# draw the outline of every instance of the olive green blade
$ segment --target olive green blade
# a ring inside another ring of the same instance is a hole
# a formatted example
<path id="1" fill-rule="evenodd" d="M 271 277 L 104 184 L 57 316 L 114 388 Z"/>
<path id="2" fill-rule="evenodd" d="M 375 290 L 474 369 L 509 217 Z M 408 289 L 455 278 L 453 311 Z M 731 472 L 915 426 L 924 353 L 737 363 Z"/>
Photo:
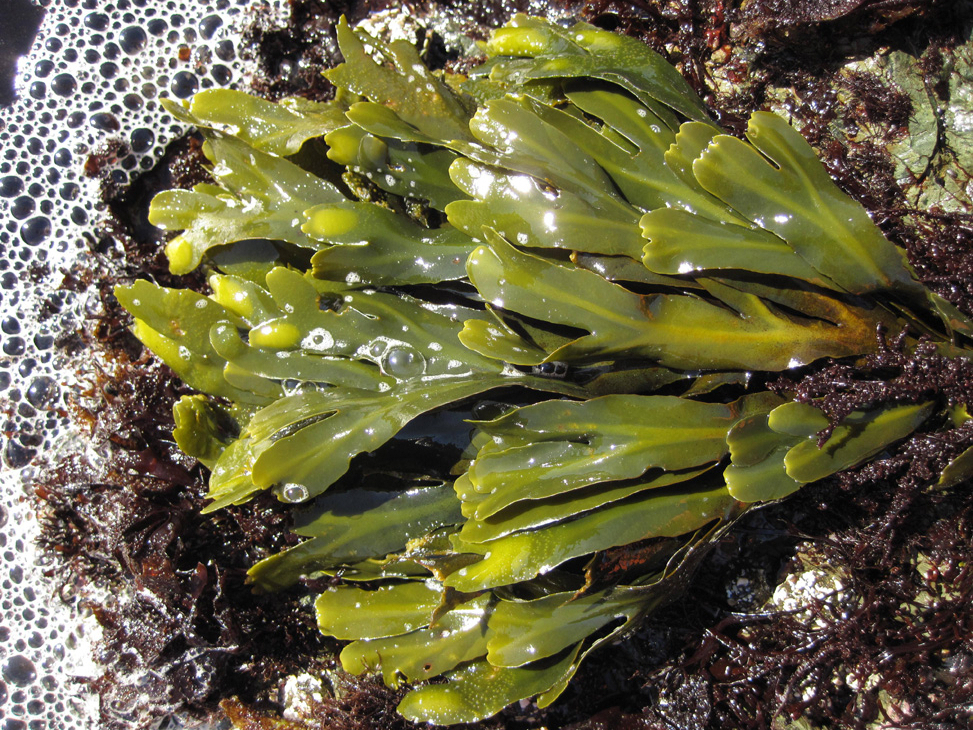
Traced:
<path id="1" fill-rule="evenodd" d="M 264 489 L 279 485 L 286 489 L 293 485 L 293 494 L 300 496 L 289 501 L 302 501 L 322 493 L 347 471 L 352 458 L 358 454 L 373 451 L 393 437 L 410 421 L 421 414 L 505 384 L 506 376 L 481 374 L 476 377 L 451 380 L 404 383 L 389 392 L 351 391 L 337 389 L 308 395 L 317 396 L 315 409 L 327 417 L 308 424 L 294 417 L 287 431 L 278 431 L 254 444 L 256 455 L 252 471 L 253 482 Z M 286 410 L 281 410 L 278 418 L 289 419 Z"/>
<path id="2" fill-rule="evenodd" d="M 415 198 L 423 200 L 436 209 L 443 210 L 448 203 L 464 197 L 449 178 L 449 166 L 457 157 L 457 153 L 438 147 L 419 146 L 413 142 L 379 138 L 354 125 L 348 125 L 329 133 L 325 138 L 330 159 L 365 177 L 370 183 L 388 193 L 406 198 Z"/>
<path id="3" fill-rule="evenodd" d="M 511 703 L 547 691 L 561 680 L 565 673 L 571 671 L 581 644 L 550 661 L 539 662 L 516 668 L 495 667 L 484 660 L 477 660 L 446 674 L 447 683 L 426 685 L 407 694 L 397 707 L 398 712 L 409 720 L 440 725 L 476 722 L 495 714 Z"/>
<path id="4" fill-rule="evenodd" d="M 574 592 L 559 593 L 528 601 L 499 601 L 489 621 L 492 634 L 489 638 L 487 660 L 496 667 L 518 667 L 540 659 L 552 656 L 577 643 L 604 626 L 618 619 L 630 619 L 642 609 L 645 599 L 643 591 L 618 589 L 577 597 Z"/>
<path id="5" fill-rule="evenodd" d="M 894 289 L 913 295 L 925 296 L 921 287 L 915 280 L 902 252 L 886 239 L 861 206 L 838 189 L 808 143 L 779 116 L 757 111 L 751 116 L 747 136 L 752 145 L 727 135 L 717 135 L 693 165 L 693 172 L 703 186 L 759 226 L 781 237 L 809 264 L 848 291 L 857 294 Z"/>
<path id="6" fill-rule="evenodd" d="M 476 516 L 477 509 L 492 496 L 478 493 L 472 490 L 461 492 L 465 482 L 457 480 L 457 493 L 461 500 L 464 514 L 467 518 L 458 535 L 466 543 L 484 543 L 515 533 L 538 529 L 562 522 L 605 505 L 625 499 L 636 493 L 657 489 L 692 480 L 714 467 L 706 466 L 700 468 L 676 471 L 653 470 L 641 477 L 629 480 L 618 480 L 585 488 L 560 493 L 548 498 L 516 501 L 510 506 L 482 518 Z"/>
<path id="7" fill-rule="evenodd" d="M 468 235 L 450 225 L 431 231 L 392 211 L 371 204 L 347 202 L 314 207 L 306 211 L 302 230 L 312 238 L 331 245 L 315 254 L 311 260 L 315 278 L 378 285 L 403 285 L 441 282 L 465 277 L 465 262 L 475 245 Z"/>
<path id="8" fill-rule="evenodd" d="M 582 402 L 552 400 L 519 409 L 494 421 L 478 424 L 482 429 L 500 441 L 503 450 L 482 451 L 469 469 L 469 478 L 476 491 L 492 496 L 477 507 L 476 517 L 482 519 L 520 499 L 540 499 L 599 482 L 639 477 L 651 468 L 676 471 L 719 461 L 726 452 L 725 435 L 738 416 L 728 405 L 701 403 L 668 396 L 641 396 L 611 395 Z"/>
<path id="9" fill-rule="evenodd" d="M 318 627 L 324 633 L 339 639 L 370 639 L 401 635 L 427 625 L 433 612 L 441 601 L 441 588 L 433 582 L 411 581 L 384 585 L 372 590 L 365 590 L 357 586 L 337 586 L 319 595 L 315 602 Z"/>
<path id="10" fill-rule="evenodd" d="M 531 108 L 529 103 L 507 98 L 490 101 L 477 111 L 470 123 L 472 132 L 480 143 L 454 146 L 456 150 L 471 159 L 483 164 L 529 175 L 559 190 L 568 191 L 602 209 L 612 218 L 635 216 L 635 212 L 620 196 L 612 180 L 600 165 L 568 136 L 539 117 Z"/>
<path id="11" fill-rule="evenodd" d="M 268 402 L 268 397 L 234 386 L 224 376 L 225 360 L 213 348 L 209 336 L 211 328 L 218 325 L 238 326 L 242 323 L 236 316 L 213 300 L 189 290 L 168 289 L 140 279 L 129 286 L 115 287 L 115 294 L 121 304 L 136 318 L 133 333 L 188 384 L 196 389 L 212 395 L 225 397 L 237 403 L 264 404 Z"/>
<path id="12" fill-rule="evenodd" d="M 202 395 L 182 396 L 173 407 L 174 422 L 173 437 L 181 451 L 197 459 L 211 470 L 222 453 L 235 439 L 238 428 L 227 411 L 209 398 Z"/>
<path id="13" fill-rule="evenodd" d="M 394 41 L 387 44 L 371 36 L 362 30 L 351 30 L 343 16 L 337 26 L 338 42 L 345 62 L 326 72 L 325 76 L 334 84 L 389 107 L 403 120 L 429 136 L 441 140 L 469 139 L 468 113 L 464 105 L 442 81 L 427 70 L 413 45 L 405 41 Z M 366 48 L 366 44 L 372 51 L 371 56 Z"/>
<path id="14" fill-rule="evenodd" d="M 210 185 L 197 186 L 195 190 L 167 190 L 155 196 L 149 209 L 149 222 L 165 231 L 182 230 L 181 234 L 168 243 L 166 249 L 171 272 L 183 275 L 195 269 L 212 248 L 251 238 L 278 240 L 313 249 L 319 247 L 293 221 L 302 219 L 305 210 L 317 204 L 338 202 L 345 199 L 335 186 L 286 160 L 257 150 L 232 137 L 210 138 L 202 147 L 208 159 L 214 163 L 213 174 L 223 191 Z"/>
<path id="15" fill-rule="evenodd" d="M 256 563 L 248 572 L 249 580 L 265 591 L 274 591 L 293 585 L 302 577 L 317 572 L 356 564 L 368 558 L 380 558 L 405 548 L 408 542 L 442 527 L 459 523 L 462 519 L 458 502 L 449 485 L 416 488 L 395 492 L 355 489 L 322 495 L 309 510 L 301 513 L 295 532 L 311 539 Z"/>
<path id="16" fill-rule="evenodd" d="M 454 669 L 458 665 L 486 656 L 488 639 L 490 635 L 489 620 L 495 600 L 490 594 L 483 594 L 464 603 L 454 606 L 431 626 L 397 636 L 380 639 L 355 641 L 344 648 L 339 655 L 342 667 L 351 674 L 380 670 L 387 685 L 396 688 L 404 681 L 413 683 L 432 678 Z M 363 621 L 369 620 L 366 614 Z"/>
<path id="17" fill-rule="evenodd" d="M 532 63 L 517 63 L 506 69 L 500 63 L 489 66 L 490 75 L 509 84 L 521 84 L 528 80 L 538 79 L 597 78 L 617 84 L 637 97 L 673 128 L 671 109 L 693 120 L 708 121 L 708 113 L 703 103 L 671 65 L 640 41 L 595 28 L 585 23 L 579 23 L 569 28 L 562 28 L 542 19 L 516 15 L 508 25 L 495 31 L 486 46 L 490 56 L 520 56 L 532 59 Z"/>
<path id="18" fill-rule="evenodd" d="M 280 157 L 296 154 L 308 139 L 316 138 L 347 124 L 344 106 L 341 102 L 317 102 L 299 97 L 287 98 L 275 103 L 240 91 L 228 89 L 208 89 L 195 94 L 189 102 L 180 103 L 167 99 L 160 100 L 165 109 L 182 121 L 201 127 L 208 128 L 234 136 L 255 149 Z"/>
<path id="19" fill-rule="evenodd" d="M 445 585 L 467 592 L 529 580 L 572 558 L 651 537 L 680 535 L 694 530 L 708 523 L 725 519 L 737 503 L 729 495 L 720 478 L 718 485 L 682 486 L 654 490 L 611 504 L 570 521 L 553 525 L 541 530 L 510 535 L 482 544 L 474 544 L 456 540 L 457 550 L 483 554 L 483 559 L 446 577 Z"/>
<path id="20" fill-rule="evenodd" d="M 621 134 L 611 134 L 611 128 L 603 128 L 600 132 L 574 115 L 547 105 L 534 102 L 529 106 L 537 116 L 562 133 L 601 165 L 617 186 L 628 202 L 642 211 L 668 207 L 690 210 L 711 216 L 732 217 L 724 204 L 702 189 L 695 180 L 689 183 L 673 171 L 667 163 L 666 150 L 658 143 L 663 139 L 669 139 L 674 145 L 677 139 L 667 128 L 663 128 L 668 134 L 660 133 L 659 139 L 649 141 L 639 140 L 644 145 L 634 154 L 624 146 L 626 140 Z M 593 103 L 591 97 L 574 94 L 571 99 L 579 98 L 593 108 L 603 111 L 601 104 Z M 651 113 L 641 106 L 642 114 L 647 117 Z M 623 97 L 626 102 L 637 105 L 633 100 Z M 639 106 L 633 111 L 638 114 Z"/>
<path id="21" fill-rule="evenodd" d="M 797 481 L 811 482 L 855 465 L 877 454 L 887 446 L 907 436 L 925 421 L 934 410 L 934 404 L 926 404 L 894 406 L 863 414 L 853 414 L 836 427 L 826 442 L 819 448 L 814 437 L 809 437 L 789 450 L 784 460 L 787 474 Z"/>
<path id="22" fill-rule="evenodd" d="M 825 286 L 830 282 L 798 255 L 779 237 L 763 229 L 747 227 L 724 221 L 716 221 L 686 211 L 666 208 L 652 211 L 644 215 L 639 222 L 646 242 L 642 261 L 647 268 L 659 274 L 680 275 L 723 269 L 746 271 L 775 276 L 786 276 Z"/>
<path id="23" fill-rule="evenodd" d="M 787 474 L 784 464 L 784 458 L 789 449 L 798 442 L 799 437 L 776 431 L 768 426 L 768 413 L 759 413 L 740 420 L 726 436 L 731 458 L 731 462 L 724 471 L 724 477 L 729 493 L 736 499 L 745 503 L 765 502 L 786 497 L 805 485 Z"/>
<path id="24" fill-rule="evenodd" d="M 508 239 L 521 245 L 540 248 L 553 248 L 607 254 L 624 254 L 638 258 L 644 243 L 638 225 L 638 212 L 634 210 L 605 209 L 567 190 L 553 192 L 550 186 L 527 174 L 509 172 L 461 158 L 452 163 L 450 173 L 455 184 L 473 199 L 453 202 L 445 209 L 450 223 L 475 238 L 482 238 L 484 226 L 493 229 Z"/>
<path id="25" fill-rule="evenodd" d="M 469 278 L 488 302 L 538 319 L 588 332 L 547 355 L 546 360 L 595 362 L 623 357 L 650 358 L 662 366 L 679 369 L 741 369 L 782 370 L 826 356 L 838 357 L 861 352 L 861 331 L 869 323 L 852 321 L 839 326 L 820 320 L 796 321 L 757 297 L 708 280 L 706 287 L 723 301 L 733 301 L 732 310 L 696 297 L 680 295 L 638 295 L 585 270 L 571 268 L 517 250 L 497 236 L 486 233 L 491 246 L 476 248 L 468 261 Z M 473 331 L 464 330 L 459 337 L 468 347 L 489 355 Z"/>

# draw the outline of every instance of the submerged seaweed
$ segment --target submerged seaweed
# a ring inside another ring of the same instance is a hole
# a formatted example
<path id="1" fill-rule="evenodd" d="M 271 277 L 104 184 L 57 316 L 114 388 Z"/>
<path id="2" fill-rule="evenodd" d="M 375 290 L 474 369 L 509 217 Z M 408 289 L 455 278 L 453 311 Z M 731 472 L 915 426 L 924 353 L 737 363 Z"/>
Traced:
<path id="1" fill-rule="evenodd" d="M 136 318 L 134 333 L 202 395 L 185 396 L 174 409 L 179 447 L 211 468 L 209 512 L 270 489 L 285 503 L 315 502 L 299 511 L 297 533 L 310 539 L 253 566 L 249 577 L 262 590 L 277 590 L 307 578 L 336 577 L 316 601 L 319 627 L 330 636 L 354 640 L 340 656 L 349 671 L 378 670 L 391 687 L 444 675 L 448 682 L 413 689 L 398 708 L 409 718 L 443 723 L 472 722 L 533 694 L 544 707 L 561 693 L 588 653 L 620 635 L 676 595 L 706 550 L 751 504 L 782 498 L 809 483 L 866 461 L 914 432 L 967 423 L 963 402 L 934 388 L 911 398 L 877 398 L 844 408 L 782 384 L 775 393 L 746 387 L 751 371 L 784 371 L 827 357 L 882 356 L 877 330 L 891 331 L 907 349 L 932 348 L 961 364 L 969 354 L 955 344 L 972 331 L 964 315 L 917 283 L 904 257 L 831 181 L 804 140 L 777 116 L 753 114 L 745 141 L 723 133 L 679 75 L 641 44 L 582 24 L 568 29 L 520 16 L 486 45 L 491 59 L 465 79 L 428 73 L 409 44 L 384 44 L 344 25 L 338 31 L 345 63 L 327 74 L 340 91 L 335 101 L 270 103 L 234 92 L 204 92 L 177 113 L 202 128 L 215 182 L 162 194 L 153 202 L 152 220 L 165 228 L 184 231 L 166 247 L 173 274 L 209 267 L 210 296 L 139 282 L 116 293 Z M 381 458 L 359 465 L 408 427 L 434 430 L 433 413 L 455 428 L 446 408 L 471 409 L 476 429 L 446 469 Z M 633 564 L 604 563 L 612 548 L 654 540 Z M 946 465 L 955 479 L 969 474 L 966 450 Z"/>

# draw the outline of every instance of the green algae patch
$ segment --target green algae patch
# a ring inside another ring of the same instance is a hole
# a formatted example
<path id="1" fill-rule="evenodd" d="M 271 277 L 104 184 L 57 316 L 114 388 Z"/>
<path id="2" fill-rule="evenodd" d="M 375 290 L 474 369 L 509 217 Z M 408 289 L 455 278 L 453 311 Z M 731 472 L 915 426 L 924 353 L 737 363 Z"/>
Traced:
<path id="1" fill-rule="evenodd" d="M 489 59 L 462 80 L 427 70 L 410 44 L 384 42 L 342 23 L 337 31 L 345 62 L 326 74 L 339 90 L 334 102 L 266 101 L 232 91 L 207 91 L 172 112 L 200 127 L 215 183 L 160 194 L 152 204 L 151 221 L 177 234 L 166 248 L 174 274 L 206 267 L 210 292 L 168 289 L 143 280 L 116 290 L 139 338 L 198 392 L 177 403 L 175 438 L 182 449 L 210 468 L 210 513 L 269 490 L 294 509 L 298 544 L 253 564 L 248 579 L 266 593 L 327 577 L 314 605 L 321 632 L 348 642 L 339 658 L 348 672 L 378 672 L 390 687 L 410 686 L 398 709 L 408 719 L 438 724 L 476 722 L 530 696 L 546 707 L 564 691 L 585 656 L 633 629 L 644 616 L 674 598 L 708 548 L 747 510 L 868 460 L 919 430 L 933 431 L 955 414 L 946 402 L 902 402 L 829 418 L 813 404 L 747 387 L 752 373 L 776 373 L 834 358 L 860 358 L 880 349 L 879 329 L 914 349 L 916 331 L 953 356 L 967 358 L 970 321 L 919 284 L 902 253 L 830 178 L 806 141 L 779 116 L 756 112 L 743 140 L 722 132 L 677 72 L 642 44 L 587 25 L 564 27 L 519 15 L 485 45 Z M 647 541 L 655 548 L 636 568 L 601 576 L 598 559 L 617 548 Z M 946 488 L 970 472 L 966 452 L 952 461 L 936 486 Z"/>

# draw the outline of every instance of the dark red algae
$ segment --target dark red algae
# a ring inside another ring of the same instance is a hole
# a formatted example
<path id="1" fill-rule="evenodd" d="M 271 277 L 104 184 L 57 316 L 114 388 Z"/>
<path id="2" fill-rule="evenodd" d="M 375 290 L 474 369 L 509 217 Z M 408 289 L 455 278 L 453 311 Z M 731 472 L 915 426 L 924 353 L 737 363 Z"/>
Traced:
<path id="1" fill-rule="evenodd" d="M 948 460 L 973 444 L 973 428 L 961 426 L 933 434 L 920 433 L 866 465 L 806 488 L 783 502 L 750 513 L 704 561 L 683 596 L 652 617 L 635 636 L 587 661 L 560 702 L 543 711 L 530 704 L 507 710 L 477 728 L 620 730 L 759 728 L 964 728 L 973 723 L 973 500 L 968 482 L 943 491 L 928 488 Z M 99 292 L 83 329 L 58 343 L 67 352 L 95 349 L 102 367 L 76 399 L 75 415 L 98 456 L 76 456 L 57 465 L 35 488 L 45 509 L 44 544 L 59 560 L 63 587 L 89 607 L 105 633 L 97 649 L 102 674 L 90 683 L 101 700 L 102 728 L 147 728 L 174 711 L 198 718 L 220 713 L 247 730 L 402 730 L 412 726 L 393 711 L 400 695 L 373 679 L 331 674 L 336 647 L 318 634 L 302 588 L 271 596 L 255 595 L 245 583 L 245 570 L 256 560 L 293 543 L 286 511 L 271 497 L 202 517 L 205 469 L 180 453 L 171 440 L 171 405 L 186 391 L 168 369 L 153 361 L 126 329 L 127 321 L 111 293 L 114 285 L 143 277 L 174 284 L 162 254 L 163 236 L 144 219 L 147 203 L 158 189 L 190 186 L 206 175 L 192 137 L 173 144 L 169 157 L 127 189 L 105 188 L 109 218 L 85 265 L 65 275 L 65 287 Z M 812 141 L 840 186 L 865 206 L 892 241 L 904 247 L 923 282 L 968 313 L 973 313 L 973 251 L 970 212 L 915 209 L 882 144 L 908 134 L 909 97 L 873 76 L 839 74 L 842 63 L 890 48 L 921 52 L 932 91 L 943 99 L 936 63 L 962 42 L 973 17 L 968 5 L 944 0 L 594 0 L 570 3 L 556 0 L 550 6 L 645 41 L 680 68 L 726 127 L 741 133 L 746 117 L 784 87 L 792 120 Z M 948 360 L 923 345 L 911 354 L 885 339 L 878 354 L 855 362 L 823 362 L 769 384 L 788 397 L 821 399 L 831 419 L 865 406 L 930 399 L 969 406 L 973 371 L 966 361 Z M 292 0 L 291 24 L 280 28 L 258 10 L 246 40 L 259 66 L 254 89 L 272 99 L 294 94 L 326 99 L 331 90 L 317 71 L 337 61 L 332 26 L 342 12 L 354 21 L 395 4 L 383 0 Z M 854 601 L 839 615 L 822 600 L 799 612 L 761 610 L 777 583 L 811 565 L 836 572 Z M 525 0 L 472 2 L 407 2 L 416 15 L 434 7 L 464 14 L 474 35 L 538 5 Z M 332 677 L 336 699 L 325 693 L 293 721 L 280 719 L 282 678 L 307 671 Z M 591 567 L 590 582 L 610 582 L 653 559 L 655 545 L 641 544 L 606 553 Z M 854 141 L 853 126 L 866 123 L 886 130 L 882 140 Z M 87 169 L 98 177 L 103 162 L 94 156 Z M 733 593 L 741 579 L 751 587 L 748 595 Z"/>

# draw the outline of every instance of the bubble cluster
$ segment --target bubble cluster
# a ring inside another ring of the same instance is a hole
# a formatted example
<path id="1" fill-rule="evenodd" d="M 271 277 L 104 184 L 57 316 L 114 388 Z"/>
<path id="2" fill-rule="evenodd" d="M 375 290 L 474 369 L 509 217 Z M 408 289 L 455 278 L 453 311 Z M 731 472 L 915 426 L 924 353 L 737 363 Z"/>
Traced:
<path id="1" fill-rule="evenodd" d="M 236 84 L 249 72 L 239 54 L 241 27 L 247 21 L 248 0 L 36 0 L 44 15 L 30 52 L 20 60 L 13 103 L 0 107 L 0 396 L 5 404 L 0 439 L 0 714 L 3 728 L 82 730 L 101 726 L 93 703 L 75 680 L 92 656 L 84 622 L 76 607 L 53 597 L 61 577 L 36 546 L 37 521 L 29 495 L 37 465 L 75 438 L 69 410 L 91 364 L 87 354 L 72 353 L 62 346 L 82 325 L 91 293 L 63 288 L 64 274 L 104 237 L 96 228 L 103 216 L 102 185 L 124 186 L 154 165 L 170 142 L 185 131 L 160 107 L 160 97 L 187 98 L 199 90 Z M 285 1 L 271 3 L 283 11 Z"/>

